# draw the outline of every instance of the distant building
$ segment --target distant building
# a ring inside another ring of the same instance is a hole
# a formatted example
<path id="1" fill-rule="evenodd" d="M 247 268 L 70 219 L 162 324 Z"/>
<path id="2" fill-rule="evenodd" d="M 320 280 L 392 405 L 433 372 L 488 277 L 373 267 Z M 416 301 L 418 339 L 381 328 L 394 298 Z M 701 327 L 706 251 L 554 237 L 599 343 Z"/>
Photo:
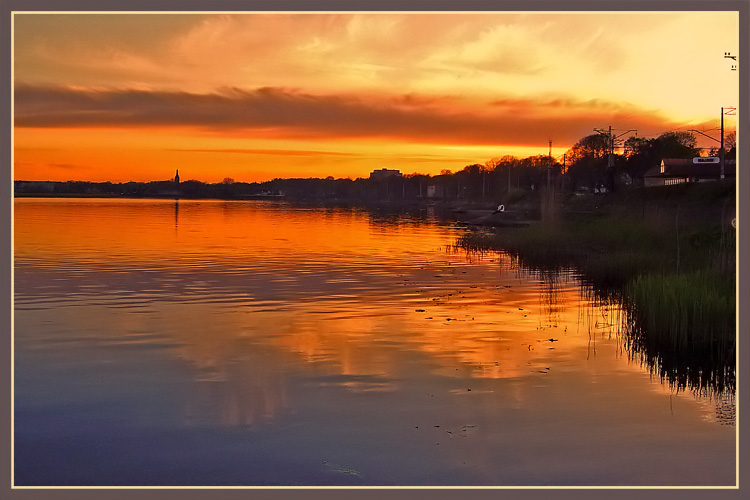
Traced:
<path id="1" fill-rule="evenodd" d="M 651 187 L 680 184 L 694 182 L 706 182 L 719 180 L 721 176 L 721 167 L 719 162 L 712 159 L 702 157 L 690 159 L 663 159 L 660 164 L 648 170 L 643 177 L 645 187 Z M 725 160 L 724 170 L 725 178 L 736 178 L 736 160 Z"/>
<path id="2" fill-rule="evenodd" d="M 426 194 L 427 198 L 445 198 L 445 190 L 443 186 L 437 185 L 428 185 Z"/>
<path id="3" fill-rule="evenodd" d="M 380 180 L 387 179 L 391 177 L 402 177 L 401 171 L 397 170 L 382 168 L 384 169 L 376 170 L 370 173 L 370 179 L 375 180 Z"/>
<path id="4" fill-rule="evenodd" d="M 158 181 L 149 183 L 149 185 L 144 194 L 152 196 L 179 197 L 181 192 L 179 172 L 180 171 L 176 170 L 175 177 L 170 180 Z"/>

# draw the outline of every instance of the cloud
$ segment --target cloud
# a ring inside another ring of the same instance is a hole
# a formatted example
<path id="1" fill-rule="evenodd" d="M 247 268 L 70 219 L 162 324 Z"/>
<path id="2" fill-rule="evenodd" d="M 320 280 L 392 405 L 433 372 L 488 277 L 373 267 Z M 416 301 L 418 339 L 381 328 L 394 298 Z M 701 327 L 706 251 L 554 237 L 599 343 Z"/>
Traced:
<path id="1" fill-rule="evenodd" d="M 456 68 L 463 67 L 471 71 L 486 71 L 503 74 L 537 74 L 543 65 L 540 61 L 540 55 L 537 48 L 539 44 L 538 29 L 520 25 L 499 24 L 478 34 L 476 38 L 456 47 L 449 47 L 440 52 L 435 53 L 424 63 L 426 67 L 434 66 L 442 68 Z"/>
<path id="2" fill-rule="evenodd" d="M 497 99 L 489 105 L 480 105 L 455 97 L 386 96 L 345 94 L 312 94 L 293 89 L 265 87 L 249 91 L 230 88 L 203 94 L 180 92 L 104 89 L 95 90 L 20 85 L 15 88 L 15 126 L 20 127 L 189 127 L 218 134 L 260 138 L 334 140 L 371 138 L 436 144 L 517 145 L 545 144 L 550 137 L 558 144 L 573 143 L 596 127 L 613 126 L 654 130 L 669 130 L 672 124 L 660 116 L 630 105 L 599 100 L 579 101 L 564 96 L 539 99 Z"/>
<path id="3" fill-rule="evenodd" d="M 645 108 L 654 108 L 682 121 L 705 119 L 737 94 L 738 78 L 727 69 L 721 53 L 738 48 L 736 12 L 665 12 L 553 13 L 441 13 L 250 14 L 85 14 L 20 14 L 15 16 L 14 67 L 16 79 L 27 83 L 89 86 L 115 86 L 119 88 L 206 93 L 227 85 L 245 88 L 303 86 L 310 93 L 379 93 L 384 89 L 435 95 L 460 95 L 489 101 L 502 94 L 523 97 L 549 92 L 585 99 L 627 100 Z M 690 73 L 689 79 L 671 77 Z"/>

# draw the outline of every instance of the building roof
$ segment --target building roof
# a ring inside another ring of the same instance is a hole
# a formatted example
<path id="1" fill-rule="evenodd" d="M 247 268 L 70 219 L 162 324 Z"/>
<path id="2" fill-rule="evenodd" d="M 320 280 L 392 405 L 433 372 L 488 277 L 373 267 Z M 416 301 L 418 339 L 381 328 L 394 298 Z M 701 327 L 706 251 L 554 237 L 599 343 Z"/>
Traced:
<path id="1" fill-rule="evenodd" d="M 719 163 L 701 163 L 697 164 L 693 163 L 692 159 L 663 159 L 661 164 L 651 168 L 644 174 L 644 178 L 691 178 L 716 179 L 720 178 L 721 168 Z M 736 162 L 733 160 L 726 160 L 724 168 L 726 177 L 735 177 L 736 167 Z M 664 167 L 664 173 L 661 172 L 662 163 Z"/>
<path id="2" fill-rule="evenodd" d="M 401 178 L 402 174 L 399 170 L 383 168 L 378 170 L 373 170 L 370 174 L 370 179 L 384 179 L 395 176 Z"/>

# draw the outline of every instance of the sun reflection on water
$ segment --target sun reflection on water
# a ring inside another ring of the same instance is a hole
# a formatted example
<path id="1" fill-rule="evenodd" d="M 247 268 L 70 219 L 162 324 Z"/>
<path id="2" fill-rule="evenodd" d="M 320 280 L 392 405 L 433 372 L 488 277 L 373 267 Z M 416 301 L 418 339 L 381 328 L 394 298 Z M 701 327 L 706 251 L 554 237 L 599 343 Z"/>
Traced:
<path id="1" fill-rule="evenodd" d="M 610 418 L 636 421 L 665 407 L 660 393 L 647 398 L 650 374 L 624 352 L 620 306 L 591 294 L 571 269 L 548 273 L 528 272 L 506 253 L 462 254 L 448 247 L 462 229 L 427 218 L 390 218 L 360 210 L 325 211 L 293 208 L 261 203 L 179 202 L 179 219 L 174 201 L 83 200 L 67 203 L 17 199 L 15 215 L 15 340 L 22 380 L 36 373 L 54 373 L 59 385 L 72 381 L 63 375 L 85 369 L 99 357 L 124 366 L 148 355 L 160 360 L 147 368 L 167 380 L 167 366 L 186 374 L 174 383 L 185 387 L 176 397 L 180 426 L 193 430 L 213 427 L 273 429 L 277 424 L 320 417 L 319 426 L 339 418 L 324 408 L 366 408 L 396 415 L 468 413 L 440 436 L 459 439 L 481 436 L 514 440 L 502 423 L 522 417 L 546 427 L 606 413 Z M 99 369 L 99 382 L 137 398 L 139 384 L 125 386 Z M 711 417 L 728 421 L 734 406 L 722 403 Z M 490 456 L 493 452 L 480 446 L 472 456 Z M 55 399 L 40 385 L 39 398 Z M 633 398 L 644 398 L 642 405 L 626 403 Z M 681 401 L 693 396 L 668 393 Z M 428 427 L 422 422 L 403 429 Z M 651 422 L 657 429 L 667 422 Z"/>

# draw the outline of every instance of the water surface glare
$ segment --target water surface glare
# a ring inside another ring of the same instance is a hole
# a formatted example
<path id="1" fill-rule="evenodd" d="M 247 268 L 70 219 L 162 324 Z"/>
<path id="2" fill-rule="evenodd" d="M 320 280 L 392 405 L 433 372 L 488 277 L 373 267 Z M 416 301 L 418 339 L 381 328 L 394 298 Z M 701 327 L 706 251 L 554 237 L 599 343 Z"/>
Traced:
<path id="1" fill-rule="evenodd" d="M 461 231 L 432 217 L 429 213 L 392 215 L 374 210 L 305 208 L 270 202 L 91 199 L 16 199 L 14 205 L 15 485 L 108 485 L 361 486 L 402 485 L 530 486 L 541 485 L 735 485 L 735 426 L 721 417 L 720 402 L 670 390 L 629 357 L 618 334 L 619 308 L 592 303 L 573 274 L 551 281 L 530 275 L 501 253 L 478 258 L 447 250 Z"/>

